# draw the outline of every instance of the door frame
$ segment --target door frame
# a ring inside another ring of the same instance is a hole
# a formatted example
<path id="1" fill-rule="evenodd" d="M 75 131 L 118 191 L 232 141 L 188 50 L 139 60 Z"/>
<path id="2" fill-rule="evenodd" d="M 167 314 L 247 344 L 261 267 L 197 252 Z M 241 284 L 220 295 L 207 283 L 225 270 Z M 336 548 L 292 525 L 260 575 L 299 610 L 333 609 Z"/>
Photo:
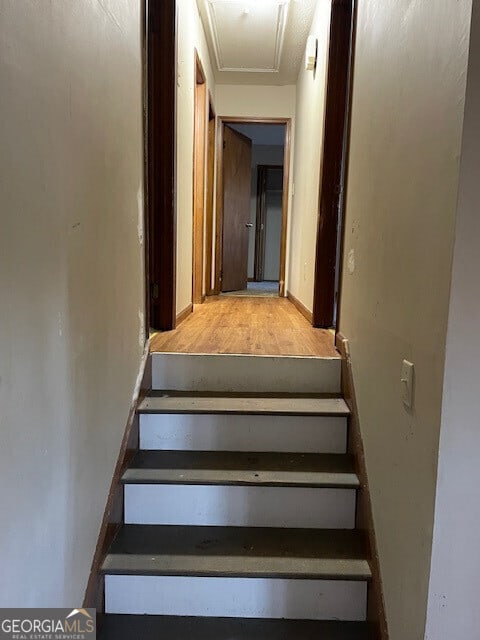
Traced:
<path id="1" fill-rule="evenodd" d="M 285 282 L 286 270 L 287 238 L 289 198 L 290 167 L 291 149 L 291 118 L 263 118 L 234 116 L 218 116 L 217 146 L 217 170 L 216 193 L 215 238 L 214 283 L 213 294 L 219 295 L 222 288 L 221 277 L 223 254 L 223 193 L 224 189 L 223 178 L 223 154 L 224 126 L 230 124 L 280 124 L 285 125 L 283 194 L 282 201 L 282 226 L 280 255 L 279 296 L 283 298 L 286 294 Z M 213 233 L 213 229 L 209 229 L 208 233 Z"/>
<path id="2" fill-rule="evenodd" d="M 345 228 L 345 210 L 350 143 L 355 45 L 357 17 L 357 0 L 332 0 L 332 7 L 326 95 L 325 120 L 322 169 L 320 177 L 319 209 L 316 248 L 312 323 L 314 327 L 338 329 L 339 323 Z"/>
<path id="3" fill-rule="evenodd" d="M 177 11 L 176 0 L 150 0 L 144 4 L 145 25 L 144 68 L 144 102 L 145 106 L 144 129 L 145 151 L 145 216 L 144 223 L 145 265 L 145 334 L 148 338 L 150 328 L 161 330 L 173 330 L 176 324 L 176 107 L 177 69 Z"/>
<path id="4" fill-rule="evenodd" d="M 257 189 L 256 212 L 255 246 L 254 259 L 254 276 L 253 281 L 265 281 L 264 275 L 265 267 L 265 232 L 266 210 L 266 183 L 268 171 L 278 169 L 284 170 L 283 165 L 263 164 L 257 165 Z"/>
<path id="5" fill-rule="evenodd" d="M 208 97 L 206 75 L 198 52 L 195 48 L 194 55 L 195 72 L 194 101 L 194 138 L 193 161 L 193 208 L 192 257 L 192 304 L 202 304 L 205 300 L 204 287 L 204 236 L 205 214 L 206 172 L 206 145 L 208 136 L 207 121 L 207 103 Z"/>
<path id="6" fill-rule="evenodd" d="M 206 253 L 205 258 L 205 288 L 207 296 L 213 295 L 212 279 L 213 257 L 213 237 L 215 198 L 215 171 L 216 149 L 216 111 L 210 90 L 208 93 L 208 104 L 209 116 L 207 136 L 206 195 L 206 209 L 205 216 L 206 236 L 205 249 Z"/>

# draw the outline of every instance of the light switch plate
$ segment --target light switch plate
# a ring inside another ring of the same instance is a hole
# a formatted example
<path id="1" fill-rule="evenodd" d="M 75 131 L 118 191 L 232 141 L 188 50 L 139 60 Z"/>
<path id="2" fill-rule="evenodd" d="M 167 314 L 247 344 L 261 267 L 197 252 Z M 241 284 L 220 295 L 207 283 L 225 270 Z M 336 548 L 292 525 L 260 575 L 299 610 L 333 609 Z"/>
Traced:
<path id="1" fill-rule="evenodd" d="M 414 364 L 406 360 L 404 360 L 402 364 L 402 372 L 401 376 L 402 390 L 402 399 L 405 406 L 410 409 L 413 407 L 414 391 Z"/>

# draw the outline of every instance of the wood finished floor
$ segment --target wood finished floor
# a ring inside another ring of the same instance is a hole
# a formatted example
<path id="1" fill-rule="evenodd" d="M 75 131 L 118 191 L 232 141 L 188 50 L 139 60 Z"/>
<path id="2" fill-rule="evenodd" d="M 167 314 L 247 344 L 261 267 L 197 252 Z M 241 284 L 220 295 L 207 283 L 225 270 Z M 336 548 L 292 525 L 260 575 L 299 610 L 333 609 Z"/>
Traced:
<path id="1" fill-rule="evenodd" d="M 174 331 L 153 334 L 151 345 L 151 352 L 208 353 L 333 357 L 340 357 L 334 346 L 334 332 L 313 328 L 287 298 L 268 298 L 222 297 L 208 297 L 204 304 L 196 305 L 193 313 Z"/>

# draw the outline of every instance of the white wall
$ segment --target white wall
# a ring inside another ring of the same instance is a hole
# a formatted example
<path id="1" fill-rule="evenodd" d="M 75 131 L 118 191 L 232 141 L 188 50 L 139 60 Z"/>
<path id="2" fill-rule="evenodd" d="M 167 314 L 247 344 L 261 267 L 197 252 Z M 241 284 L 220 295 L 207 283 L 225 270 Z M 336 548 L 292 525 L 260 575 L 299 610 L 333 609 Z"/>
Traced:
<path id="1" fill-rule="evenodd" d="M 227 117 L 263 117 L 295 118 L 295 103 L 296 89 L 295 85 L 278 86 L 250 85 L 223 85 L 219 84 L 216 88 L 216 97 L 217 115 Z"/>
<path id="2" fill-rule="evenodd" d="M 480 324 L 480 299 L 478 294 L 480 219 L 479 213 L 480 181 L 480 4 L 474 3 L 460 183 L 460 192 L 457 216 L 453 274 L 448 332 L 436 503 L 433 551 L 426 639 L 431 640 L 450 640 L 455 637 L 464 640 L 478 640 L 480 632 L 480 610 L 478 604 L 480 589 L 480 562 L 478 550 L 478 534 L 480 526 L 480 417 L 479 381 L 480 377 L 480 342 L 478 336 Z"/>
<path id="3" fill-rule="evenodd" d="M 142 81 L 140 3 L 127 0 L 84 0 L 80 2 L 3 0 L 0 4 L 0 72 L 1 98 L 0 210 L 2 218 L 0 240 L 0 467 L 3 479 L 0 488 L 0 566 L 0 607 L 79 606 L 82 599 L 139 366 L 144 337 L 141 333 L 143 302 L 142 250 L 137 228 L 143 217 L 143 186 Z"/>
<path id="4" fill-rule="evenodd" d="M 254 225 L 250 230 L 249 243 L 248 272 L 248 277 L 253 279 L 254 273 L 255 238 L 256 230 L 257 196 L 258 165 L 265 164 L 274 164 L 283 165 L 284 159 L 284 147 L 279 145 L 252 145 L 252 180 L 250 204 L 250 223 Z"/>
<path id="5" fill-rule="evenodd" d="M 203 27 L 195 0 L 177 0 L 178 10 L 178 61 L 177 118 L 177 241 L 176 306 L 178 314 L 192 303 L 193 223 L 193 165 L 194 131 L 195 64 L 195 49 L 197 49 L 207 80 L 207 100 L 209 91 L 215 101 L 215 83 Z"/>
<path id="6" fill-rule="evenodd" d="M 346 212 L 346 227 L 340 329 L 351 341 L 352 360 L 383 575 L 391 640 L 423 640 L 429 577 L 451 267 L 466 79 L 471 1 L 445 2 L 412 2 L 408 0 L 372 0 L 359 2 L 353 103 L 350 166 Z M 400 374 L 403 357 L 416 365 L 416 400 L 412 413 L 402 407 Z"/>
<path id="7" fill-rule="evenodd" d="M 309 311 L 313 309 L 314 274 L 319 203 L 319 190 L 323 151 L 325 105 L 331 6 L 331 0 L 318 0 L 310 33 L 318 38 L 318 59 L 315 73 L 306 70 L 302 67 L 298 75 L 296 101 L 296 132 L 295 153 L 293 169 L 293 182 L 295 186 L 291 216 L 289 290 Z"/>

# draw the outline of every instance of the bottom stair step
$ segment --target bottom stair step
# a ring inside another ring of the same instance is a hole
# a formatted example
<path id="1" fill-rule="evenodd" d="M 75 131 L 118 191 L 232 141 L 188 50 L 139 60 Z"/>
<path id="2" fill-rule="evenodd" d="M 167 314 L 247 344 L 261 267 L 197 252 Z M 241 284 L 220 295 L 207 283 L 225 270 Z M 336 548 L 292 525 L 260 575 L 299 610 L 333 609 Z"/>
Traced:
<path id="1" fill-rule="evenodd" d="M 98 640 L 225 640 L 374 640 L 373 628 L 367 623 L 325 621 L 248 619 L 228 618 L 206 618 L 139 615 L 103 615 L 98 618 Z"/>

